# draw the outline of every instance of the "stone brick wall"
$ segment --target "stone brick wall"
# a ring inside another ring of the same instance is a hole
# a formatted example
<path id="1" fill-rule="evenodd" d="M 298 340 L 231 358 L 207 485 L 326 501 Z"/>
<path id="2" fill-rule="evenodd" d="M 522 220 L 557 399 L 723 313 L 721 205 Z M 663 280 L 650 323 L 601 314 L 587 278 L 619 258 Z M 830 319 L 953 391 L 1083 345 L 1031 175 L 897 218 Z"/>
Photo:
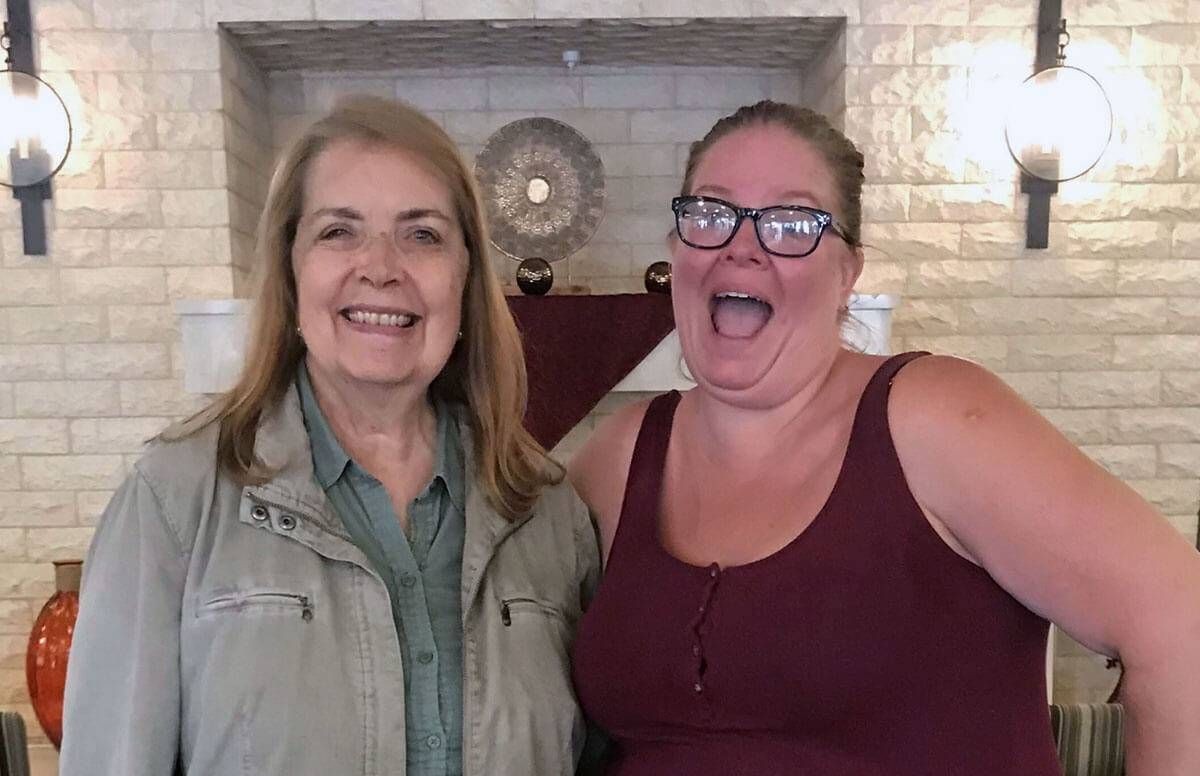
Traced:
<path id="1" fill-rule="evenodd" d="M 895 330 L 897 348 L 925 348 L 972 357 L 997 370 L 1092 456 L 1148 497 L 1189 537 L 1195 537 L 1200 469 L 1200 31 L 1197 0 L 1067 0 L 1071 63 L 1086 66 L 1110 89 L 1118 125 L 1103 163 L 1084 179 L 1066 184 L 1053 202 L 1049 251 L 1024 250 L 1024 203 L 999 133 L 1003 95 L 1030 71 L 1036 3 L 1012 0 L 625 0 L 586 3 L 563 0 L 155 0 L 38 0 L 34 5 L 40 66 L 67 101 L 76 125 L 76 144 L 50 206 L 52 252 L 44 259 L 22 256 L 16 203 L 0 200 L 0 704 L 27 712 L 22 655 L 34 613 L 52 589 L 50 559 L 82 554 L 98 515 L 146 437 L 202 401 L 182 392 L 174 300 L 246 294 L 254 216 L 261 204 L 272 150 L 304 115 L 346 84 L 327 74 L 275 75 L 259 72 L 217 31 L 218 22 L 246 20 L 752 16 L 837 16 L 847 18 L 845 33 L 804 77 L 724 72 L 718 105 L 682 70 L 537 72 L 353 74 L 354 86 L 405 96 L 431 110 L 472 153 L 500 123 L 537 112 L 560 116 L 594 137 L 611 174 L 612 215 L 571 275 L 598 291 L 637 288 L 644 265 L 661 255 L 662 223 L 643 216 L 675 190 L 682 149 L 718 112 L 755 97 L 805 87 L 805 100 L 837 113 L 868 157 L 867 268 L 860 290 L 903 294 Z M 1111 682 L 1094 657 L 1063 639 L 1055 682 L 1060 699 L 1097 698 Z M 594 420 L 589 418 L 563 449 L 573 449 Z M 597 411 L 603 415 L 625 399 L 611 396 Z"/>
<path id="2" fill-rule="evenodd" d="M 257 221 L 265 203 L 275 151 L 272 147 L 272 130 L 267 106 L 268 83 L 261 69 L 247 58 L 227 36 L 222 35 L 220 42 L 221 73 L 223 85 L 224 130 L 230 241 L 235 296 L 248 296 L 252 294 L 254 246 Z"/>

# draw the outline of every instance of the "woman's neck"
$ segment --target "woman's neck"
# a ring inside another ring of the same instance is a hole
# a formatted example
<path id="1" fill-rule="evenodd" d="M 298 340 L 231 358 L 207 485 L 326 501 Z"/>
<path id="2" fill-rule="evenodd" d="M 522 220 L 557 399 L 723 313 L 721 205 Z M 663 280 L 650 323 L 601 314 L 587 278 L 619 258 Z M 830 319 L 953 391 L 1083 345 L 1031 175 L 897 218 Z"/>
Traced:
<path id="1" fill-rule="evenodd" d="M 792 394 L 775 406 L 759 407 L 741 406 L 702 388 L 695 389 L 688 394 L 691 418 L 689 437 L 698 443 L 690 446 L 692 453 L 705 463 L 732 471 L 763 471 L 763 467 L 778 465 L 780 454 L 802 442 L 804 430 L 814 428 L 829 411 L 828 402 L 822 400 L 824 388 L 838 376 L 842 351 L 838 349 L 812 368 Z"/>
<path id="2" fill-rule="evenodd" d="M 308 375 L 319 407 L 338 441 L 350 456 L 364 465 L 374 461 L 396 464 L 430 456 L 435 444 L 436 415 L 426 389 L 403 385 L 380 384 L 344 379 L 309 368 Z"/>

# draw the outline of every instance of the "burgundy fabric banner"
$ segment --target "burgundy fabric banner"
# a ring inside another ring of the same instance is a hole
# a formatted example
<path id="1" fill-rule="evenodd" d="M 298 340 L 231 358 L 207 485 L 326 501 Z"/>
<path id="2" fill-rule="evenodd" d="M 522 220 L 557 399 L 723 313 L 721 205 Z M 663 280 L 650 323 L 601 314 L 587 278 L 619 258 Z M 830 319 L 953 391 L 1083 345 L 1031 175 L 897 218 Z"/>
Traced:
<path id="1" fill-rule="evenodd" d="M 525 427 L 549 450 L 594 407 L 596 403 L 653 350 L 674 327 L 671 300 L 667 294 L 643 293 L 639 294 L 514 296 L 506 297 L 523 339 L 529 386 L 529 399 Z"/>

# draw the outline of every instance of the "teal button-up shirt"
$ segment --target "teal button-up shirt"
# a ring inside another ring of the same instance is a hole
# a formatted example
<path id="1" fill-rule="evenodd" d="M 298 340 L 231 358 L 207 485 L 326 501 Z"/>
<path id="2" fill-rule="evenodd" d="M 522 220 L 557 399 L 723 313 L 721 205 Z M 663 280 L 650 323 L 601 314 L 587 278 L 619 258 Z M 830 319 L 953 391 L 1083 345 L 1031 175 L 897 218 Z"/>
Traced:
<path id="1" fill-rule="evenodd" d="M 297 383 L 311 446 L 315 475 L 356 546 L 365 554 L 389 592 L 404 667 L 408 776 L 462 776 L 462 730 L 463 640 L 461 602 L 461 570 L 465 529 L 464 516 L 465 478 L 464 457 L 455 418 L 446 406 L 434 405 L 437 417 L 436 448 L 432 480 L 408 507 L 408 537 L 382 484 L 349 458 L 326 421 L 313 392 L 306 368 L 299 368 Z"/>

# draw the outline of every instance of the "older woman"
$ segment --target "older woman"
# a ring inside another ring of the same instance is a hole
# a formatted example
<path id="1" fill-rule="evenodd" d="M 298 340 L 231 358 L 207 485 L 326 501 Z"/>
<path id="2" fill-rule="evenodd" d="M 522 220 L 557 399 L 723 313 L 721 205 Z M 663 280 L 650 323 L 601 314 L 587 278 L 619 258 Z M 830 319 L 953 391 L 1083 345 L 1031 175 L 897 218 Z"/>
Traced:
<path id="1" fill-rule="evenodd" d="M 584 708 L 616 741 L 609 774 L 747 774 L 1048 776 L 1061 773 L 1051 739 L 1043 668 L 1049 619 L 1096 650 L 1122 658 L 1127 672 L 1129 774 L 1200 774 L 1200 559 L 1194 549 L 1130 489 L 1092 463 L 994 376 L 965 360 L 910 353 L 888 359 L 848 351 L 839 339 L 848 296 L 860 272 L 862 155 L 820 115 L 766 101 L 724 118 L 692 149 L 681 196 L 672 203 L 678 229 L 672 239 L 674 312 L 684 355 L 698 387 L 628 407 L 602 426 L 571 466 L 574 480 L 599 521 L 607 571 L 573 648 L 575 684 Z"/>
<path id="2" fill-rule="evenodd" d="M 270 188 L 259 238 L 264 274 L 246 368 L 235 388 L 151 447 L 105 511 L 89 554 L 68 679 L 61 773 L 165 776 L 177 771 L 199 774 L 566 774 L 574 771 L 585 729 L 568 680 L 567 646 L 600 562 L 587 510 L 522 425 L 526 384 L 519 339 L 486 255 L 487 238 L 475 183 L 451 141 L 433 122 L 404 104 L 359 98 L 342 104 L 304 133 L 282 157 Z"/>

